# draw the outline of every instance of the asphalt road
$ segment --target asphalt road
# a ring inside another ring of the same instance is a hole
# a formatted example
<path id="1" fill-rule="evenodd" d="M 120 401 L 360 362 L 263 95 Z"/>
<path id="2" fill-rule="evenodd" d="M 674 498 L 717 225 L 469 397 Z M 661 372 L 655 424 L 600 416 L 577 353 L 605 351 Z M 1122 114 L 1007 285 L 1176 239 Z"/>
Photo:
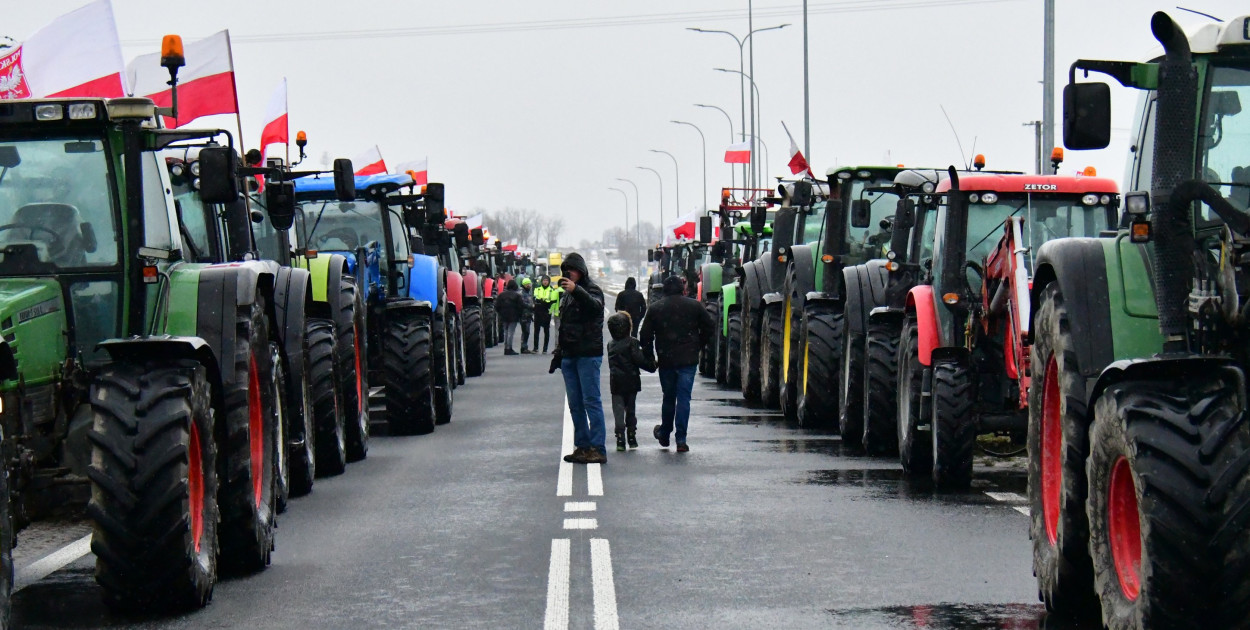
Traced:
<path id="1" fill-rule="evenodd" d="M 659 420 L 660 395 L 657 377 L 647 375 L 639 398 L 640 448 L 626 453 L 611 452 L 602 468 L 561 464 L 567 420 L 561 376 L 547 374 L 549 355 L 505 357 L 500 346 L 490 350 L 487 373 L 456 391 L 454 420 L 427 437 L 373 437 L 368 458 L 337 478 L 318 480 L 312 495 L 294 501 L 282 517 L 272 566 L 257 575 L 224 579 L 207 609 L 175 617 L 123 618 L 112 616 L 100 602 L 90 553 L 20 589 L 14 596 L 14 619 L 18 628 L 566 628 L 1048 628 L 1031 573 L 1022 460 L 979 460 L 973 491 L 942 494 L 903 477 L 896 462 L 844 453 L 838 437 L 789 428 L 776 414 L 744 405 L 740 395 L 698 378 L 687 455 L 659 447 L 649 432 Z M 30 565 L 83 538 L 84 523 L 49 523 L 23 533 L 15 560 L 20 574 L 32 575 Z"/>

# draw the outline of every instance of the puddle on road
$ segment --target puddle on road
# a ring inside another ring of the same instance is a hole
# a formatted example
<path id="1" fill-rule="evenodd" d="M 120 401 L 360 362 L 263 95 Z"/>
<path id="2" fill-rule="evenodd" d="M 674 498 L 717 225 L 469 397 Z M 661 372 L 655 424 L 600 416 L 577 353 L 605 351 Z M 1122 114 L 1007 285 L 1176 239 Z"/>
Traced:
<path id="1" fill-rule="evenodd" d="M 808 470 L 805 477 L 792 482 L 798 484 L 864 488 L 871 498 L 894 498 L 915 501 L 932 501 L 963 504 L 974 503 L 992 504 L 997 502 L 986 495 L 986 491 L 1018 493 L 1023 496 L 1027 491 L 1027 475 L 1021 471 L 1011 470 L 975 470 L 972 486 L 969 490 L 949 492 L 935 490 L 929 477 L 912 477 L 899 468 L 884 468 Z"/>
<path id="2" fill-rule="evenodd" d="M 713 415 L 707 416 L 718 424 L 729 425 L 755 425 L 766 424 L 772 426 L 780 423 L 784 423 L 784 417 L 778 414 L 749 414 L 745 415 Z"/>
<path id="3" fill-rule="evenodd" d="M 946 630 L 1082 630 L 1086 627 L 1048 617 L 1042 604 L 937 604 L 933 605 L 900 606 L 868 609 L 832 609 L 827 611 L 833 618 L 835 627 Z"/>
<path id="4" fill-rule="evenodd" d="M 766 440 L 752 440 L 751 443 L 763 445 L 762 450 L 766 452 L 785 453 L 809 453 L 843 457 L 864 459 L 862 451 L 851 447 L 845 447 L 840 438 L 818 437 L 811 438 L 776 439 Z"/>

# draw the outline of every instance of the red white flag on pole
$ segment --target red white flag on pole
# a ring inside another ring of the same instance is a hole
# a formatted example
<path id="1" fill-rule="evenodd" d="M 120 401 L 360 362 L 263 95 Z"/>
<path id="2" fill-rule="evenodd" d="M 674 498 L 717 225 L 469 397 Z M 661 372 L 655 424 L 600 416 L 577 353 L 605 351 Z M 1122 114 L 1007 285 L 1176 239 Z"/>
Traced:
<path id="1" fill-rule="evenodd" d="M 356 168 L 355 175 L 359 176 L 363 176 L 387 173 L 387 169 L 378 147 L 375 145 L 355 158 L 352 163 Z"/>
<path id="2" fill-rule="evenodd" d="M 516 239 L 512 239 L 506 243 L 502 245 L 501 250 L 504 251 L 516 251 L 518 248 L 518 244 Z"/>
<path id="3" fill-rule="evenodd" d="M 414 184 L 419 186 L 428 184 L 428 157 L 417 160 L 401 163 L 394 167 L 393 173 L 398 174 L 402 174 L 412 172 L 414 180 Z"/>
<path id="4" fill-rule="evenodd" d="M 788 129 L 783 122 L 782 124 L 790 141 L 790 158 L 788 164 L 793 174 L 805 173 L 810 177 L 814 178 L 811 174 L 809 165 L 806 159 L 801 152 Z"/>
<path id="5" fill-rule="evenodd" d="M 110 0 L 97 0 L 65 15 L 60 16 L 25 40 L 21 45 L 0 56 L 0 99 L 59 97 L 120 97 L 125 95 L 124 75 L 125 66 Z"/>
<path id="6" fill-rule="evenodd" d="M 186 44 L 185 51 L 187 66 L 179 72 L 179 116 L 178 120 L 166 119 L 166 126 L 172 128 L 187 124 L 199 117 L 218 114 L 238 114 L 236 86 L 228 31 L 223 30 L 207 38 Z M 158 107 L 169 107 L 172 101 L 168 70 L 160 65 L 160 52 L 138 56 L 127 65 L 131 94 L 152 98 Z"/>
<path id="7" fill-rule="evenodd" d="M 288 144 L 289 138 L 287 104 L 287 86 L 286 81 L 284 77 L 271 96 L 266 109 L 265 124 L 261 136 L 260 149 L 263 156 L 267 147 L 272 144 Z"/>
<path id="8" fill-rule="evenodd" d="M 478 213 L 463 220 L 467 227 L 471 230 L 477 228 L 481 228 L 483 223 L 483 213 Z"/>
<path id="9" fill-rule="evenodd" d="M 750 163 L 751 146 L 749 141 L 731 145 L 726 150 L 724 162 L 734 164 L 745 164 Z"/>

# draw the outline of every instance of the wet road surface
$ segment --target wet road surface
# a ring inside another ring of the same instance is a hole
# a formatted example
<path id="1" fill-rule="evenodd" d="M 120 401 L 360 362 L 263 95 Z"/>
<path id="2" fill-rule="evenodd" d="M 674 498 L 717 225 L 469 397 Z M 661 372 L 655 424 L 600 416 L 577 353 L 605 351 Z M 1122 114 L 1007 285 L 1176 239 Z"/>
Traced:
<path id="1" fill-rule="evenodd" d="M 344 476 L 318 480 L 311 496 L 295 500 L 282 516 L 272 567 L 256 575 L 222 579 L 208 608 L 190 614 L 141 618 L 115 616 L 101 605 L 90 553 L 19 590 L 14 597 L 15 625 L 27 628 L 615 628 L 1070 628 L 1045 619 L 1032 578 L 1022 459 L 978 459 L 975 486 L 965 493 L 939 493 L 904 476 L 894 460 L 868 458 L 844 448 L 837 436 L 793 429 L 774 413 L 745 405 L 740 395 L 697 378 L 687 454 L 661 448 L 649 434 L 659 421 L 660 395 L 657 377 L 646 374 L 638 408 L 640 449 L 610 454 L 602 468 L 560 464 L 562 441 L 569 441 L 562 378 L 546 374 L 550 355 L 503 357 L 502 346 L 490 349 L 487 373 L 457 390 L 454 420 L 427 437 L 373 437 L 367 461 L 352 465 Z M 19 571 L 87 532 L 83 523 L 55 523 L 20 538 L 16 561 Z M 608 441 L 612 448 L 612 418 L 608 407 Z"/>

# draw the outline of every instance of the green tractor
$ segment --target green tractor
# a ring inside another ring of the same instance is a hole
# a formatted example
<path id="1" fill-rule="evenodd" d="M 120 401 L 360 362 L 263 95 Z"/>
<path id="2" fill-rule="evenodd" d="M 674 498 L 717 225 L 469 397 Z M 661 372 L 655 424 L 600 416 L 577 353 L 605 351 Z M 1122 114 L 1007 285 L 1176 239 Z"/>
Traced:
<path id="1" fill-rule="evenodd" d="M 772 235 L 771 246 L 767 249 L 760 247 L 758 258 L 746 261 L 739 276 L 735 296 L 741 326 L 740 341 L 740 389 L 746 400 L 776 407 L 778 403 L 782 347 L 781 307 L 781 294 L 784 284 L 785 254 L 793 243 L 795 227 L 800 208 L 793 204 L 789 192 L 783 186 L 783 197 L 771 223 Z"/>
<path id="2" fill-rule="evenodd" d="M 1035 381 L 1029 400 L 1029 494 L 1035 571 L 1041 597 L 1051 611 L 1080 614 L 1099 611 L 1107 628 L 1243 628 L 1250 613 L 1250 433 L 1246 412 L 1250 312 L 1246 276 L 1250 250 L 1250 144 L 1244 140 L 1250 117 L 1242 108 L 1241 93 L 1250 98 L 1250 16 L 1206 26 L 1188 38 L 1168 15 L 1155 13 L 1150 25 L 1165 54 L 1146 63 L 1079 60 L 1072 65 L 1064 96 L 1064 143 L 1070 149 L 1105 148 L 1110 136 L 1110 88 L 1104 83 L 1076 83 L 1076 71 L 1106 73 L 1125 86 L 1143 91 L 1128 177 L 1121 228 L 1113 236 L 1051 240 L 1037 252 L 1034 273 L 1031 372 Z"/>

